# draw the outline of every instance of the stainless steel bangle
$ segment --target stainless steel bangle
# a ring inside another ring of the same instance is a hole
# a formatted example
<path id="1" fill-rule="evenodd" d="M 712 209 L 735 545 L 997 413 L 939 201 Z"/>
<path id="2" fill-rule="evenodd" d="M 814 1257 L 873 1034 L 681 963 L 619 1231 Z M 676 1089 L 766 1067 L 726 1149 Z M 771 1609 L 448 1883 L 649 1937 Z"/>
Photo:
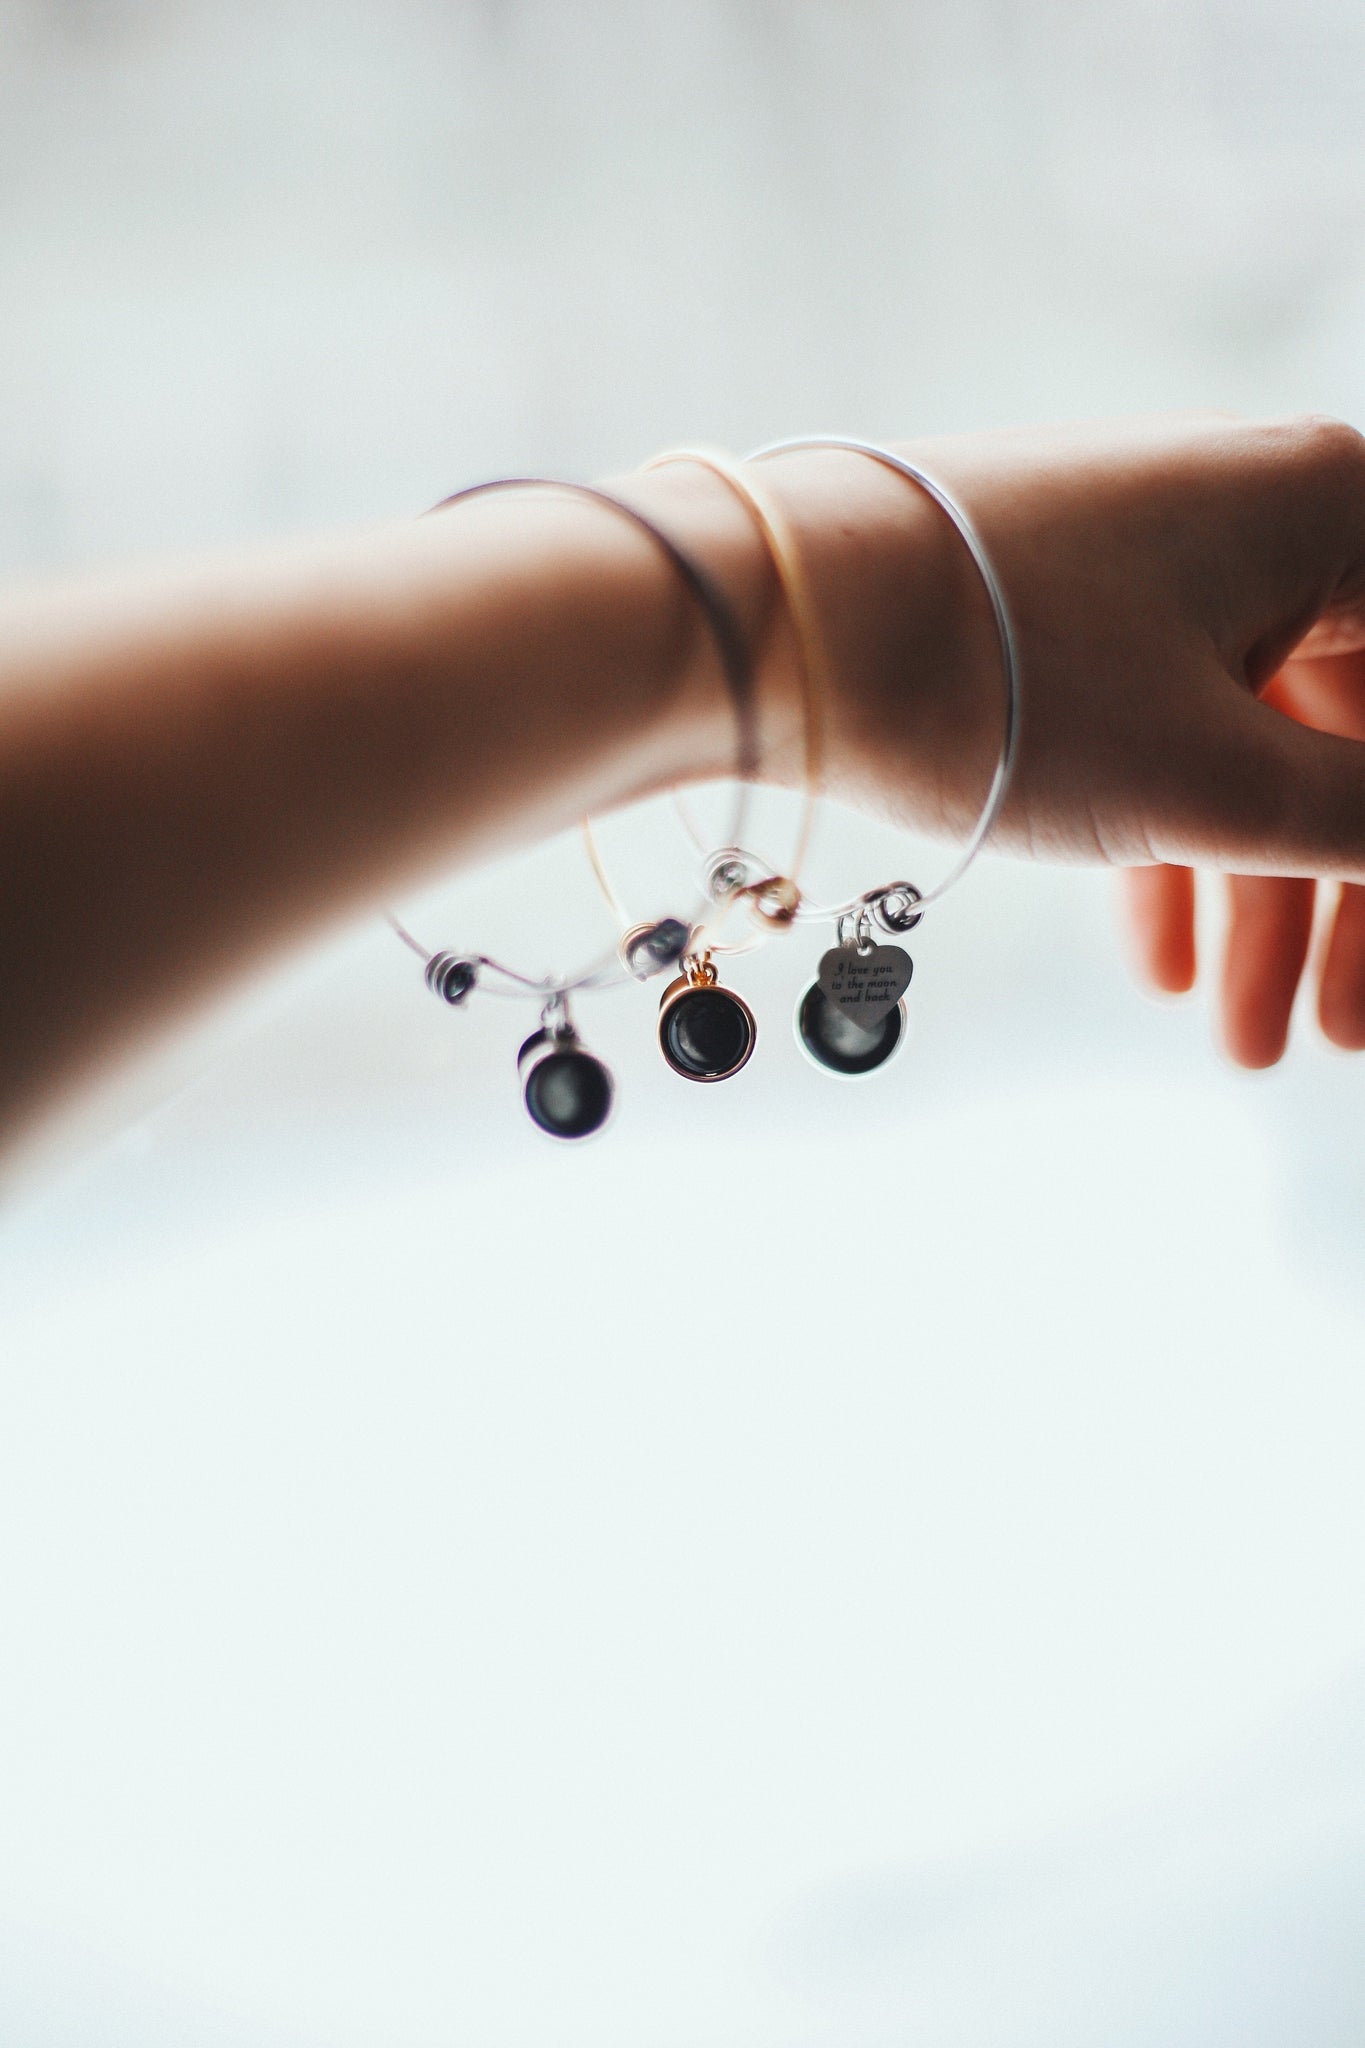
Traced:
<path id="1" fill-rule="evenodd" d="M 897 472 L 929 495 L 950 520 L 967 549 L 986 589 L 998 637 L 1005 690 L 1004 722 L 996 767 L 978 820 L 953 866 L 931 889 L 913 891 L 913 912 L 903 902 L 894 914 L 898 921 L 879 920 L 887 930 L 909 930 L 925 909 L 940 899 L 964 876 L 997 823 L 1006 801 L 1018 750 L 1022 708 L 1018 643 L 1006 600 L 988 554 L 964 508 L 943 484 L 917 465 L 879 445 L 852 437 L 806 436 L 768 443 L 746 458 L 757 462 L 782 453 L 818 449 L 839 449 L 864 455 Z M 904 897 L 911 886 L 897 881 L 840 904 L 819 907 L 803 905 L 798 918 L 838 919 L 868 908 L 875 916 L 879 906 Z"/>
<path id="2" fill-rule="evenodd" d="M 753 657 L 729 603 L 715 580 L 693 560 L 663 528 L 628 501 L 598 486 L 538 477 L 507 477 L 480 482 L 446 497 L 430 509 L 431 515 L 489 493 L 527 488 L 563 491 L 605 506 L 628 520 L 655 544 L 703 611 L 716 651 L 736 725 L 736 800 L 732 836 L 738 838 L 759 756 Z M 624 964 L 616 948 L 579 973 L 561 976 L 530 977 L 482 953 L 430 950 L 393 915 L 387 919 L 399 938 L 426 963 L 428 987 L 451 1003 L 462 1002 L 474 990 L 511 998 L 561 1004 L 571 994 L 622 986 L 675 965 L 694 927 L 714 908 L 714 898 L 703 895 L 690 918 L 663 918 L 639 930 L 635 965 Z"/>

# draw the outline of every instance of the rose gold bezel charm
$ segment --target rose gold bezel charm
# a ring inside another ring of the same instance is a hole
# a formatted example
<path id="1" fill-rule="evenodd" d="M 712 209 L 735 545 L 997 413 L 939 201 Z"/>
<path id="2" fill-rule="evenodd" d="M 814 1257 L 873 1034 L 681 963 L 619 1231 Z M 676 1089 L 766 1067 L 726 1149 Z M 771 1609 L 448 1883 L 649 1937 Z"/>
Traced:
<path id="1" fill-rule="evenodd" d="M 660 1047 L 666 1063 L 679 1076 L 694 1082 L 711 1083 L 731 1078 L 747 1064 L 757 1040 L 757 1026 L 751 1009 L 734 991 L 720 987 L 717 971 L 708 955 L 684 961 L 684 973 L 667 986 L 661 999 L 658 1028 Z"/>

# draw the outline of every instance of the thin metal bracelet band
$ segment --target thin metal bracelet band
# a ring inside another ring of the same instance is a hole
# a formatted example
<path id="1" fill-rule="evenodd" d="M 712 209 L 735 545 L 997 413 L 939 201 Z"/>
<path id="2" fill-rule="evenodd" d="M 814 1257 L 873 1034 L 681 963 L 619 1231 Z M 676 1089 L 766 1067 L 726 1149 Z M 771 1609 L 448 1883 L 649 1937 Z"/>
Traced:
<path id="1" fill-rule="evenodd" d="M 754 463 L 782 453 L 820 449 L 842 450 L 867 456 L 896 472 L 926 492 L 950 520 L 968 550 L 987 593 L 999 641 L 1005 691 L 1005 705 L 1001 744 L 996 766 L 979 818 L 953 867 L 932 889 L 914 892 L 913 918 L 905 905 L 901 915 L 915 923 L 923 909 L 942 898 L 964 876 L 997 823 L 1005 803 L 1017 755 L 1022 711 L 1019 655 L 1016 637 L 1006 599 L 987 553 L 965 509 L 944 485 L 917 465 L 879 445 L 851 437 L 813 436 L 794 438 L 762 446 L 745 459 Z M 800 916 L 815 919 L 848 916 L 904 892 L 908 886 L 897 882 L 823 909 L 803 906 Z"/>
<path id="2" fill-rule="evenodd" d="M 484 481 L 452 494 L 432 506 L 427 516 L 480 496 L 512 489 L 558 490 L 602 504 L 626 518 L 662 552 L 702 610 L 714 642 L 737 726 L 735 826 L 741 826 L 758 758 L 753 662 L 745 637 L 722 590 L 658 524 L 627 501 L 598 486 L 547 478 L 510 477 Z M 481 993 L 551 1002 L 576 993 L 630 984 L 640 977 L 623 965 L 616 949 L 581 974 L 565 977 L 528 977 L 487 955 L 430 950 L 389 912 L 387 920 L 399 939 L 427 963 L 427 982 L 440 994 L 442 974 L 464 967 L 475 971 Z M 585 834 L 590 859 L 600 882 L 604 879 L 590 827 Z M 707 896 L 687 925 L 698 926 L 713 901 Z M 500 987 L 483 982 L 480 971 L 497 975 L 510 986 Z"/>
<path id="3" fill-rule="evenodd" d="M 787 872 L 747 885 L 756 910 L 766 922 L 781 927 L 800 915 L 800 876 L 807 857 L 823 775 L 825 706 L 829 693 L 828 663 L 814 602 L 785 513 L 746 475 L 739 463 L 719 450 L 682 448 L 663 452 L 644 465 L 647 470 L 682 462 L 703 466 L 724 481 L 742 503 L 762 534 L 795 630 L 802 703 L 804 771 L 804 797 L 796 841 Z M 764 886 L 771 888 L 773 915 L 764 906 Z M 730 846 L 739 846 L 738 837 L 731 837 Z"/>

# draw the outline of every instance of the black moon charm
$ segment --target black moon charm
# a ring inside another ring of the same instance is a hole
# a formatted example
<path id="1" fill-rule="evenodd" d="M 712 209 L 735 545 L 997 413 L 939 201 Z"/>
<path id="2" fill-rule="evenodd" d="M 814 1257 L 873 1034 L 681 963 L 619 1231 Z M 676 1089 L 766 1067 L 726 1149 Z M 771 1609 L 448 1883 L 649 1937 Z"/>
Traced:
<path id="1" fill-rule="evenodd" d="M 870 1032 L 851 1020 L 816 982 L 806 991 L 799 1005 L 795 1021 L 798 1041 L 809 1056 L 825 1070 L 843 1077 L 858 1077 L 879 1069 L 897 1050 L 905 1034 L 906 1014 L 903 1002 L 898 1002 Z"/>
<path id="2" fill-rule="evenodd" d="M 584 1049 L 576 1034 L 541 1029 L 524 1043 L 517 1056 L 526 1112 L 541 1131 L 556 1139 L 575 1140 L 591 1136 L 606 1123 L 614 1100 L 614 1083 L 606 1064 Z"/>
<path id="3" fill-rule="evenodd" d="M 683 1078 L 706 1083 L 728 1079 L 741 1070 L 752 1054 L 757 1036 L 755 1020 L 747 1004 L 732 991 L 719 987 L 713 972 L 683 975 L 665 990 L 660 1004 L 659 1041 L 666 1063 Z"/>
<path id="4" fill-rule="evenodd" d="M 806 1054 L 826 1071 L 853 1079 L 874 1072 L 893 1056 L 904 1040 L 907 1020 L 903 995 L 913 972 L 911 959 L 900 947 L 835 947 L 822 958 L 818 980 L 803 994 L 795 1018 L 796 1037 Z"/>

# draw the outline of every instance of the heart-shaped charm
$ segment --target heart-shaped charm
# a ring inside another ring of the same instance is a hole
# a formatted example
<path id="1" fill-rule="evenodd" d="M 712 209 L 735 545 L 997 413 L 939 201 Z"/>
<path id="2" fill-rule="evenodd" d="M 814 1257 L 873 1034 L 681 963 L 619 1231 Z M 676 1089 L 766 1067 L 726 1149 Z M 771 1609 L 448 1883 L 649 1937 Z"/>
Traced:
<path id="1" fill-rule="evenodd" d="M 900 947 L 878 944 L 860 952 L 855 945 L 833 947 L 821 958 L 817 985 L 850 1021 L 867 1031 L 873 1031 L 901 999 L 911 980 L 913 969 L 911 957 Z"/>

